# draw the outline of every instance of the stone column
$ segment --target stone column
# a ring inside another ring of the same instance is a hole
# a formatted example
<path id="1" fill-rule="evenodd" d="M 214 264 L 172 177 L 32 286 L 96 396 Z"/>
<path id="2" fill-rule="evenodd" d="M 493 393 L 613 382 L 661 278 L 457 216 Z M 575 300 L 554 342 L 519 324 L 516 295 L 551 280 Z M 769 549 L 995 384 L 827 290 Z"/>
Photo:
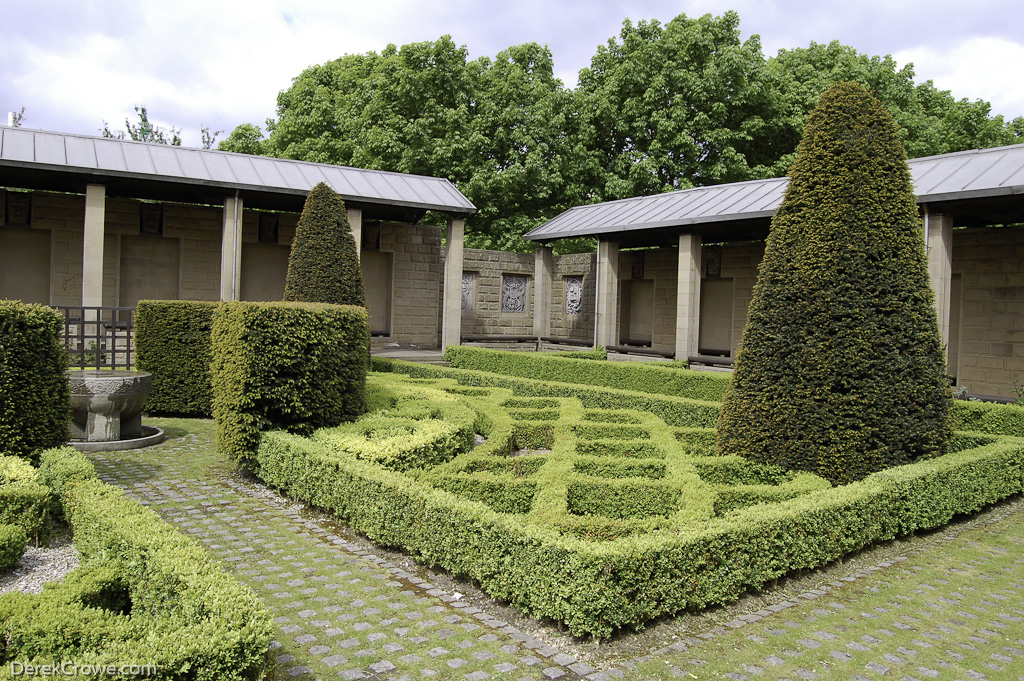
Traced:
<path id="1" fill-rule="evenodd" d="M 952 241 L 953 219 L 950 215 L 930 214 L 925 205 L 925 234 L 929 277 L 935 298 L 934 302 L 937 314 L 943 347 L 948 356 L 948 350 L 950 323 L 950 309 L 952 290 Z"/>
<path id="2" fill-rule="evenodd" d="M 614 242 L 599 240 L 598 244 L 597 263 L 598 272 L 596 310 L 596 330 L 595 341 L 596 345 L 606 347 L 619 344 L 618 333 L 619 263 L 619 245 Z"/>
<path id="3" fill-rule="evenodd" d="M 105 216 L 105 185 L 86 185 L 83 254 L 82 299 L 82 306 L 103 306 Z"/>
<path id="4" fill-rule="evenodd" d="M 675 351 L 676 359 L 685 359 L 690 356 L 698 354 L 700 307 L 701 254 L 701 236 L 696 234 L 681 234 L 679 238 L 678 251 L 678 279 L 676 313 L 676 328 Z"/>
<path id="5" fill-rule="evenodd" d="M 445 250 L 442 324 L 441 335 L 441 350 L 450 345 L 460 345 L 461 327 L 463 260 L 463 245 L 465 220 L 452 218 L 448 221 Z"/>
<path id="6" fill-rule="evenodd" d="M 362 211 L 359 209 L 347 209 L 347 216 L 352 234 L 355 244 L 357 257 L 361 259 L 362 218 Z"/>
<path id="7" fill-rule="evenodd" d="M 240 291 L 241 249 L 243 209 L 243 203 L 241 198 L 233 196 L 224 198 L 222 239 L 221 274 L 220 297 L 222 301 L 235 301 L 239 299 Z"/>
<path id="8" fill-rule="evenodd" d="M 551 336 L 551 297 L 553 273 L 553 252 L 551 247 L 540 246 L 535 251 L 534 296 L 533 310 L 534 314 L 534 323 L 533 334 L 539 337 Z"/>

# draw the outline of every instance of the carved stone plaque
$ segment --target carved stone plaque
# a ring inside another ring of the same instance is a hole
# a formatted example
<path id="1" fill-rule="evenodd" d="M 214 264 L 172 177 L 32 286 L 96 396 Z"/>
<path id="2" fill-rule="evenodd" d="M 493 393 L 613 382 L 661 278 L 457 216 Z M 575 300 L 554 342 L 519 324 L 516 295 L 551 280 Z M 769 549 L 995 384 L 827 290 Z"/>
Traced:
<path id="1" fill-rule="evenodd" d="M 462 279 L 462 301 L 461 308 L 464 310 L 469 310 L 473 309 L 473 292 L 475 276 L 475 273 L 471 272 L 464 272 Z"/>
<path id="2" fill-rule="evenodd" d="M 528 277 L 523 275 L 504 275 L 502 285 L 502 312 L 513 313 L 521 313 L 526 312 L 526 297 Z"/>
<path id="3" fill-rule="evenodd" d="M 567 276 L 565 279 L 565 314 L 570 315 L 577 315 L 582 313 L 583 276 Z"/>

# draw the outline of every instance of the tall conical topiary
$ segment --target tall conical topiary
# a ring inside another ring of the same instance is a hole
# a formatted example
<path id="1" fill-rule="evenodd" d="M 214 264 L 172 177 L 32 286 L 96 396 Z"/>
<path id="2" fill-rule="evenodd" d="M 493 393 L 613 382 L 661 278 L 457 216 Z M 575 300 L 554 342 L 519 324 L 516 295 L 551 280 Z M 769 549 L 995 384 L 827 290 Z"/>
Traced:
<path id="1" fill-rule="evenodd" d="M 725 396 L 718 425 L 718 452 L 816 473 L 839 485 L 885 468 L 945 453 L 950 430 L 948 419 L 951 395 L 928 275 L 922 227 L 904 151 L 891 116 L 874 96 L 855 83 L 841 83 L 828 88 L 807 121 L 783 203 L 773 219 L 731 384 Z"/>
<path id="2" fill-rule="evenodd" d="M 365 307 L 365 293 L 362 275 L 354 239 L 351 233 L 345 205 L 340 196 L 324 183 L 319 183 L 309 193 L 299 220 L 290 253 L 284 297 L 285 301 L 316 302 L 353 305 Z"/>

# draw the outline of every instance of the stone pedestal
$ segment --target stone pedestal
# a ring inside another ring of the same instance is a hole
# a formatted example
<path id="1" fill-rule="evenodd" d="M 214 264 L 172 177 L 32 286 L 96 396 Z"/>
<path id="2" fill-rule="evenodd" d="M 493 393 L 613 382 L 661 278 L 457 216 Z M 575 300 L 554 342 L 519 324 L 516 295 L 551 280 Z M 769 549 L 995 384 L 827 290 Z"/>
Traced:
<path id="1" fill-rule="evenodd" d="M 96 442 L 136 439 L 144 436 L 141 421 L 142 408 L 148 396 L 152 382 L 152 374 L 147 372 L 119 370 L 69 370 L 67 374 L 71 393 L 71 418 L 69 422 L 69 439 Z"/>

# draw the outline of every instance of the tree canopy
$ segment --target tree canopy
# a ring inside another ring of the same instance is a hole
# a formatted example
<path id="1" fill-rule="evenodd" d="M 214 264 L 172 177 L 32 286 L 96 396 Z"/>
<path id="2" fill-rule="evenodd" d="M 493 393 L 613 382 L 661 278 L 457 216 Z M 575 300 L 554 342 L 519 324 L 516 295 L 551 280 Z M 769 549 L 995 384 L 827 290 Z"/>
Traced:
<path id="1" fill-rule="evenodd" d="M 276 118 L 266 121 L 266 137 L 253 123 L 240 124 L 218 147 L 223 150 L 449 178 L 480 210 L 467 223 L 466 245 L 513 250 L 532 250 L 519 236 L 571 206 L 697 186 L 785 175 L 794 157 L 806 117 L 829 84 L 845 81 L 857 82 L 874 92 L 892 115 L 910 157 L 1018 143 L 1024 133 L 1024 116 L 1008 122 L 992 114 L 988 101 L 959 99 L 927 82 L 915 84 L 912 64 L 899 68 L 891 57 L 870 56 L 836 42 L 786 50 L 766 60 L 756 35 L 741 42 L 737 12 L 693 18 L 682 14 L 665 24 L 655 21 L 624 22 L 620 34 L 598 47 L 589 67 L 581 70 L 577 88 L 567 88 L 555 76 L 551 50 L 534 42 L 510 47 L 493 58 L 468 59 L 467 50 L 448 37 L 335 59 L 306 69 L 278 96 Z"/>

